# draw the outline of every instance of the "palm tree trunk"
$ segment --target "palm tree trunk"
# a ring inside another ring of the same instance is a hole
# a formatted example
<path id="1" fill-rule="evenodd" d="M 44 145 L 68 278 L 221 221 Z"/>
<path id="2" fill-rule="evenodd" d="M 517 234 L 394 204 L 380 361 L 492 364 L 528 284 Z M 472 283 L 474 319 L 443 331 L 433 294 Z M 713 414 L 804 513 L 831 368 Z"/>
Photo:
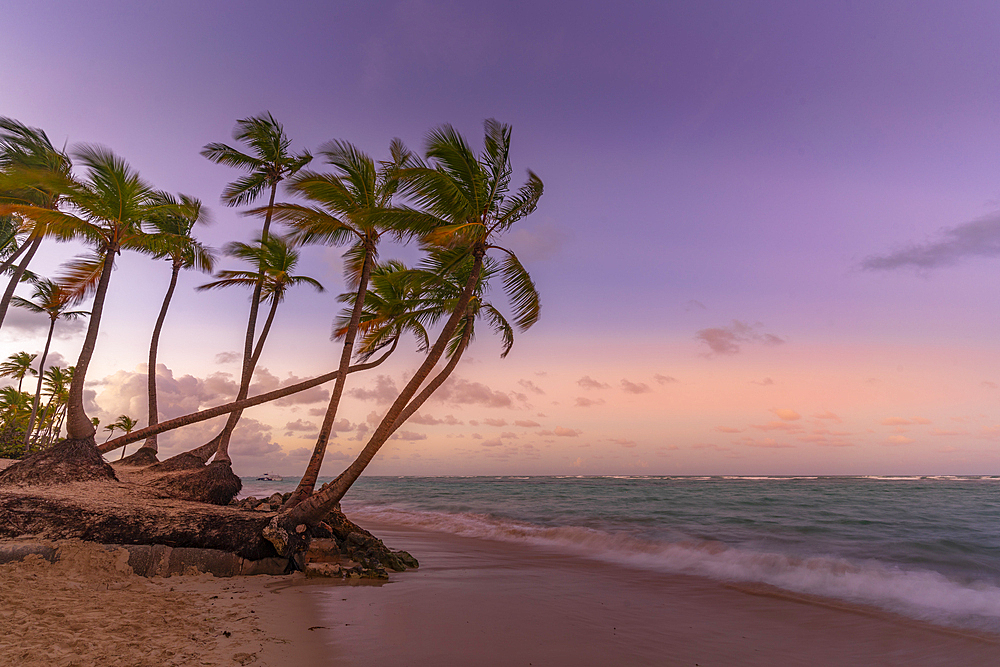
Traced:
<path id="1" fill-rule="evenodd" d="M 31 434 L 34 427 L 42 388 L 42 383 L 45 364 L 51 341 L 57 317 L 50 317 L 50 325 L 46 342 L 40 359 L 36 390 L 32 405 L 32 410 L 25 438 L 25 455 L 29 454 L 31 439 Z"/>
<path id="2" fill-rule="evenodd" d="M 13 253 L 0 264 L 0 274 L 6 272 L 21 255 L 27 250 L 30 245 L 26 240 Z"/>
<path id="3" fill-rule="evenodd" d="M 204 421 L 237 410 L 241 410 L 298 393 L 336 379 L 339 374 L 338 370 L 305 381 L 242 400 L 207 409 L 150 426 L 110 441 L 98 447 L 98 451 L 103 454 L 136 441 L 150 436 Z M 352 366 L 349 370 L 350 373 L 373 369 L 383 363 L 395 350 L 396 340 L 390 350 L 375 361 Z"/>
<path id="4" fill-rule="evenodd" d="M 229 443 L 233 432 L 242 414 L 242 410 L 231 412 L 226 424 L 218 439 L 218 444 L 215 453 L 215 461 L 231 461 L 228 452 Z M 255 348 L 250 358 L 249 370 L 251 378 L 263 348 L 264 343 L 269 333 L 279 302 L 276 294 L 272 301 L 268 315 Z M 244 399 L 248 395 L 250 382 L 248 377 L 242 383 L 237 397 L 237 401 Z"/>
<path id="5" fill-rule="evenodd" d="M 338 410 L 339 404 L 346 382 L 347 372 L 353 353 L 353 348 L 364 305 L 364 301 L 370 276 L 372 257 L 372 251 L 368 249 L 364 259 L 355 303 L 346 334 L 339 367 L 340 374 L 335 383 L 313 453 L 305 471 L 296 488 L 282 509 L 290 509 L 312 494 L 318 478 Z"/>
<path id="6" fill-rule="evenodd" d="M 83 391 L 88 367 L 94 352 L 106 295 L 111 276 L 116 249 L 108 248 L 105 252 L 104 263 L 92 307 L 87 334 L 76 365 L 68 397 L 66 424 L 68 439 L 83 439 L 91 437 L 96 433 L 96 428 L 85 413 L 83 402 Z"/>
<path id="7" fill-rule="evenodd" d="M 256 325 L 265 272 L 264 265 L 260 264 L 259 269 L 252 296 L 245 341 L 240 385 L 236 399 L 237 402 L 247 397 L 255 365 L 254 356 L 254 339 L 256 335 Z M 216 451 L 217 455 L 221 451 L 225 453 L 225 460 L 229 460 L 228 455 L 228 442 L 241 414 L 236 412 L 230 414 L 229 420 L 221 432 L 207 444 L 192 451 L 196 452 L 206 460 Z M 267 240 L 273 213 L 274 201 L 276 196 L 277 182 L 272 184 L 268 206 L 261 232 L 261 246 Z M 209 447 L 213 443 L 217 443 L 215 448 Z"/>
<path id="8" fill-rule="evenodd" d="M 156 361 L 159 338 L 168 308 L 177 283 L 181 265 L 178 261 L 173 260 L 171 278 L 152 334 L 147 369 L 148 407 L 148 426 L 158 424 L 157 390 L 156 385 Z M 157 438 L 155 434 L 147 438 L 141 449 L 149 449 L 155 454 L 158 450 Z"/>
<path id="9" fill-rule="evenodd" d="M 484 248 L 475 248 L 474 253 L 474 262 L 471 273 L 450 317 L 424 361 L 396 399 L 355 461 L 331 484 L 290 510 L 281 512 L 270 525 L 279 530 L 277 539 L 284 544 L 274 544 L 279 552 L 284 554 L 287 549 L 287 542 L 280 535 L 281 531 L 287 536 L 289 527 L 316 522 L 337 503 L 360 476 L 377 452 L 399 426 L 397 422 L 406 409 L 410 400 L 417 392 L 447 348 L 448 343 L 461 321 L 467 314 L 467 309 L 480 276 L 485 252 Z M 277 534 L 270 532 L 264 535 L 270 539 Z"/>
<path id="10" fill-rule="evenodd" d="M 1 328 L 8 308 L 17 286 L 21 280 L 26 270 L 28 265 L 41 244 L 43 236 L 39 233 L 31 241 L 28 251 L 17 266 L 0 301 L 0 326 Z M 26 239 L 25 243 L 29 243 Z"/>
<path id="11" fill-rule="evenodd" d="M 262 262 L 259 269 L 252 297 L 244 348 L 243 368 L 241 378 L 241 390 L 244 384 L 248 386 L 253 372 L 251 361 L 253 355 L 254 341 L 256 334 L 256 324 L 265 274 L 265 269 Z M 276 194 L 277 182 L 272 185 L 268 207 L 261 233 L 261 244 L 262 248 L 268 237 L 273 211 L 274 202 Z"/>

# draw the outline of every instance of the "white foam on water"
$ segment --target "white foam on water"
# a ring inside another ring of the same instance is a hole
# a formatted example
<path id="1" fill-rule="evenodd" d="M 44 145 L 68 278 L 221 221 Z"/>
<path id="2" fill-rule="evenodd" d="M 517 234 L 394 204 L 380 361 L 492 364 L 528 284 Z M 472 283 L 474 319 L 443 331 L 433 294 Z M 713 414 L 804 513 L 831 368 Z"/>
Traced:
<path id="1" fill-rule="evenodd" d="M 1000 587 L 983 581 L 959 582 L 931 570 L 907 569 L 876 560 L 852 560 L 830 555 L 803 557 L 729 546 L 717 541 L 692 540 L 673 542 L 652 541 L 625 534 L 574 526 L 547 527 L 479 514 L 418 511 L 382 506 L 353 506 L 347 510 L 356 521 L 380 521 L 462 536 L 531 544 L 554 549 L 577 556 L 645 570 L 703 576 L 723 581 L 764 583 L 787 590 L 876 606 L 922 620 L 994 631 L 1000 630 Z"/>

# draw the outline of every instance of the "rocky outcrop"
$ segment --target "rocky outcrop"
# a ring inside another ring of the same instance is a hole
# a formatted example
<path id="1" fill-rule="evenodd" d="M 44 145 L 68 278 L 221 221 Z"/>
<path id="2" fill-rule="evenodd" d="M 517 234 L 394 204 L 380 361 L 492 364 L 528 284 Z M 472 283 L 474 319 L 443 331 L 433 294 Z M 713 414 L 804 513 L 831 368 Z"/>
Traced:
<path id="1" fill-rule="evenodd" d="M 318 576 L 352 578 L 387 579 L 389 570 L 399 572 L 418 567 L 418 561 L 411 555 L 404 551 L 390 549 L 379 539 L 347 518 L 339 508 L 335 507 L 316 525 L 309 529 L 312 538 L 306 558 L 306 576 Z M 276 493 L 265 499 L 250 497 L 230 503 L 247 512 L 276 513 L 291 494 Z"/>

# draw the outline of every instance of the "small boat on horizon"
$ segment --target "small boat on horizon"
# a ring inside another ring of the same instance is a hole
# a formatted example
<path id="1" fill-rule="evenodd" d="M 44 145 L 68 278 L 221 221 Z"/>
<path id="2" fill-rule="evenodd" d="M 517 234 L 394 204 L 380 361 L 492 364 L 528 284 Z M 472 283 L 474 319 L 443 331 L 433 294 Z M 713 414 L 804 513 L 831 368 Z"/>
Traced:
<path id="1" fill-rule="evenodd" d="M 272 473 L 267 472 L 257 477 L 257 481 L 276 481 L 278 482 L 283 481 L 283 478 L 279 475 Z"/>

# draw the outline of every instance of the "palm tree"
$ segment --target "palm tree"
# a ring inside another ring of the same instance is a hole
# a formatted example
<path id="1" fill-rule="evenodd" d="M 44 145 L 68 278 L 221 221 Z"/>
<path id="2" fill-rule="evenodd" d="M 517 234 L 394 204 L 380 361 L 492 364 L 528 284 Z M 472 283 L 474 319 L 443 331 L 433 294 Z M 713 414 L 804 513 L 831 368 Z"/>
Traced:
<path id="1" fill-rule="evenodd" d="M 428 334 L 422 323 L 422 312 L 428 304 L 424 298 L 425 279 L 419 272 L 408 269 L 400 260 L 390 260 L 379 264 L 372 269 L 369 288 L 364 295 L 365 304 L 359 323 L 359 331 L 362 335 L 362 341 L 356 353 L 363 359 L 368 359 L 376 352 L 395 342 L 405 333 L 409 332 L 417 339 L 419 351 L 425 352 L 430 346 Z M 356 293 L 346 293 L 338 297 L 339 301 L 352 304 L 352 311 L 343 311 L 334 322 L 334 337 L 339 338 L 345 336 L 356 299 Z"/>
<path id="2" fill-rule="evenodd" d="M 320 470 L 346 382 L 371 271 L 377 259 L 378 245 L 385 228 L 372 213 L 388 206 L 398 186 L 395 174 L 407 158 L 407 153 L 397 141 L 391 146 L 392 160 L 376 167 L 374 160 L 347 142 L 332 141 L 325 145 L 320 152 L 335 169 L 335 173 L 300 172 L 288 183 L 287 190 L 306 199 L 311 205 L 277 204 L 274 208 L 275 217 L 293 228 L 293 238 L 302 243 L 350 244 L 343 258 L 347 285 L 355 289 L 354 306 L 343 336 L 344 343 L 339 365 L 339 371 L 310 461 L 297 487 L 288 502 L 290 507 L 312 493 Z"/>
<path id="3" fill-rule="evenodd" d="M 59 205 L 60 193 L 51 181 L 59 182 L 70 177 L 71 161 L 65 153 L 54 148 L 44 131 L 26 126 L 15 120 L 0 116 L 0 216 L 27 217 L 12 209 L 4 210 L 4 205 L 39 207 L 55 211 Z M 21 259 L 14 269 L 0 302 L 0 323 L 1 327 L 17 285 L 24 279 L 28 266 L 48 231 L 43 223 L 35 220 L 26 239 L 5 261 L 4 271 L 8 269 L 19 255 Z"/>
<path id="4" fill-rule="evenodd" d="M 39 424 L 36 430 L 37 445 L 39 449 L 45 448 L 58 438 L 60 432 L 69 390 L 72 379 L 73 367 L 64 368 L 56 366 L 51 366 L 44 372 L 42 380 L 43 388 L 48 397 L 43 413 L 44 421 Z M 43 424 L 45 428 L 45 435 L 40 435 Z M 95 428 L 99 423 L 95 423 Z"/>
<path id="5" fill-rule="evenodd" d="M 157 199 L 153 190 L 126 162 L 106 148 L 84 145 L 73 153 L 87 169 L 86 180 L 67 178 L 53 182 L 53 187 L 68 208 L 68 212 L 23 205 L 6 208 L 45 227 L 47 232 L 62 240 L 80 238 L 93 247 L 93 252 L 76 258 L 68 263 L 59 281 L 76 296 L 94 295 L 90 321 L 69 392 L 66 421 L 67 438 L 77 440 L 92 438 L 96 430 L 84 410 L 83 389 L 89 364 L 94 352 L 115 257 L 124 248 L 155 255 L 164 251 L 156 236 L 142 232 L 142 223 L 168 206 Z"/>
<path id="6" fill-rule="evenodd" d="M 158 343 L 168 308 L 176 286 L 181 269 L 195 269 L 206 272 L 212 272 L 215 257 L 211 251 L 191 236 L 195 224 L 206 222 L 206 215 L 199 200 L 185 195 L 176 198 L 166 193 L 158 193 L 154 199 L 167 206 L 155 213 L 148 222 L 153 232 L 159 236 L 164 249 L 161 256 L 171 260 L 171 276 L 151 338 L 147 369 L 148 407 L 148 426 L 158 423 L 156 380 L 156 370 Z M 157 436 L 148 437 L 137 453 L 149 453 L 154 460 L 158 449 Z"/>
<path id="7" fill-rule="evenodd" d="M 118 425 L 115 423 L 105 426 L 105 430 L 108 432 L 108 436 L 105 441 L 106 442 L 110 439 L 116 430 L 118 429 Z"/>
<path id="8" fill-rule="evenodd" d="M 14 457 L 21 451 L 20 445 L 23 440 L 22 430 L 26 427 L 30 406 L 31 396 L 12 387 L 0 388 L 0 451 L 4 457 Z"/>
<path id="9" fill-rule="evenodd" d="M 27 247 L 18 237 L 21 233 L 21 225 L 17 218 L 11 215 L 0 215 L 0 257 L 2 261 L 0 265 L 0 273 L 8 272 L 14 261 L 23 254 Z"/>
<path id="10" fill-rule="evenodd" d="M 247 146 L 250 150 L 245 152 L 222 143 L 210 143 L 203 148 L 200 154 L 216 163 L 224 164 L 250 173 L 229 184 L 222 193 L 223 202 L 229 206 L 239 206 L 251 203 L 266 191 L 270 193 L 260 237 L 262 242 L 267 242 L 278 184 L 284 179 L 294 174 L 311 161 L 312 157 L 306 150 L 298 154 L 290 153 L 290 140 L 281 126 L 268 111 L 260 115 L 239 120 L 233 132 L 233 138 Z M 252 372 L 251 358 L 253 354 L 259 305 L 265 277 L 263 266 L 258 272 L 251 303 L 245 340 L 241 384 L 248 383 Z"/>
<path id="11" fill-rule="evenodd" d="M 11 377 L 17 379 L 18 383 L 16 391 L 21 392 L 23 380 L 29 373 L 35 376 L 36 372 L 30 367 L 37 355 L 28 353 L 23 351 L 9 356 L 7 361 L 0 363 L 0 377 Z"/>
<path id="12" fill-rule="evenodd" d="M 198 291 L 232 287 L 252 287 L 262 302 L 270 302 L 270 307 L 255 347 L 248 358 L 250 373 L 244 373 L 236 401 L 245 399 L 249 391 L 250 379 L 262 352 L 263 347 L 273 322 L 278 305 L 282 302 L 288 289 L 301 284 L 309 284 L 320 292 L 325 288 L 312 277 L 292 275 L 299 261 L 299 253 L 281 236 L 271 235 L 266 240 L 260 239 L 253 245 L 237 242 L 230 243 L 224 250 L 226 254 L 245 261 L 262 271 L 265 277 L 259 293 L 257 289 L 259 284 L 258 271 L 250 270 L 224 270 L 216 274 L 217 280 L 198 287 Z M 230 461 L 228 450 L 229 441 L 243 410 L 239 410 L 231 413 L 225 427 L 211 443 L 216 443 L 214 449 L 205 446 L 192 451 L 204 461 L 215 451 L 215 461 Z"/>
<path id="13" fill-rule="evenodd" d="M 342 498 L 390 435 L 399 427 L 401 416 L 418 408 L 431 393 L 425 390 L 417 393 L 449 346 L 454 347 L 454 334 L 471 315 L 469 309 L 481 281 L 485 256 L 492 250 L 504 253 L 496 266 L 512 308 L 514 325 L 525 330 L 538 319 L 540 308 L 536 287 L 513 252 L 496 245 L 497 237 L 534 210 L 543 191 L 541 180 L 529 171 L 528 182 L 510 197 L 510 127 L 489 119 L 485 124 L 484 150 L 478 156 L 459 133 L 448 125 L 429 133 L 425 161 L 410 157 L 405 168 L 397 173 L 401 192 L 409 196 L 421 208 L 393 207 L 379 214 L 384 223 L 398 230 L 418 230 L 424 248 L 446 250 L 441 267 L 447 274 L 461 267 L 467 275 L 446 322 L 422 363 L 389 409 L 357 458 L 339 477 L 305 501 L 275 517 L 264 533 L 281 554 L 293 554 L 302 548 L 303 540 L 294 529 L 299 524 L 314 522 Z M 471 336 L 471 326 L 465 326 L 465 333 Z"/>
<path id="14" fill-rule="evenodd" d="M 106 427 L 106 429 L 112 431 L 117 429 L 127 434 L 132 432 L 138 424 L 137 420 L 133 419 L 129 416 L 124 414 L 119 416 L 117 420 L 112 424 Z M 123 446 L 122 450 L 122 454 L 120 458 L 124 458 L 125 450 Z"/>
<path id="15" fill-rule="evenodd" d="M 62 286 L 50 280 L 40 280 L 35 283 L 35 288 L 32 296 L 34 302 L 17 296 L 13 298 L 12 305 L 22 308 L 35 313 L 48 315 L 50 322 L 46 342 L 35 375 L 41 377 L 44 369 L 56 322 L 59 318 L 68 319 L 74 319 L 90 314 L 85 311 L 72 311 L 66 310 L 79 299 Z M 25 438 L 25 453 L 29 451 L 31 435 L 35 424 L 43 383 L 40 379 L 36 384 L 36 390 L 32 404 L 31 413 Z"/>

